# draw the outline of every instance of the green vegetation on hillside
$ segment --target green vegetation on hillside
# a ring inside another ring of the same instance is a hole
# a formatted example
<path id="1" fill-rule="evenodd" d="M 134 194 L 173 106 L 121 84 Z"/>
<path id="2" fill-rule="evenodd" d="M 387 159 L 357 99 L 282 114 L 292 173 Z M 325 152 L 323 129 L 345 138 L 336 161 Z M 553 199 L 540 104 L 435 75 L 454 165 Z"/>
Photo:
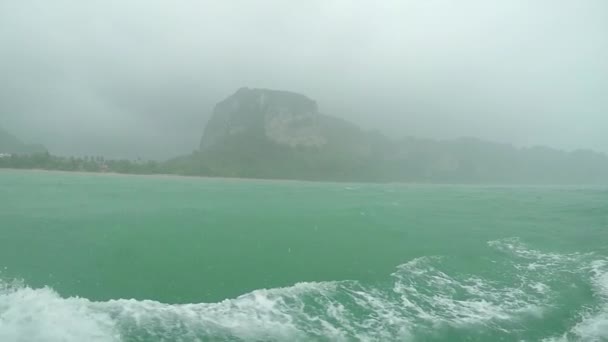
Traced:
<path id="1" fill-rule="evenodd" d="M 264 139 L 242 136 L 235 136 L 220 146 L 166 162 L 163 167 L 165 171 L 179 174 L 236 177 L 301 179 L 306 180 L 452 183 L 528 183 L 547 184 L 570 183 L 608 183 L 608 157 L 602 154 L 584 150 L 565 152 L 544 147 L 522 148 L 470 139 L 462 139 L 450 141 L 438 141 L 408 138 L 397 142 L 376 138 L 368 133 L 360 138 L 370 139 L 370 153 L 362 156 L 342 151 L 338 148 L 314 148 L 281 146 Z"/>
<path id="2" fill-rule="evenodd" d="M 41 153 L 47 150 L 41 145 L 29 145 L 24 143 L 16 137 L 11 134 L 0 128 L 0 154 L 20 154 Z"/>
<path id="3" fill-rule="evenodd" d="M 42 149 L 27 150 L 24 144 L 8 134 L 0 131 L 0 167 L 9 168 L 140 174 L 169 174 L 198 176 L 335 181 L 457 183 L 555 183 L 608 183 L 608 159 L 606 155 L 585 150 L 565 152 L 543 147 L 521 148 L 468 138 L 446 141 L 412 138 L 392 140 L 376 132 L 367 132 L 347 121 L 319 113 L 316 103 L 303 95 L 281 91 L 242 88 L 215 107 L 213 115 L 206 126 L 199 150 L 190 155 L 178 157 L 165 162 L 118 160 L 107 160 L 101 157 L 78 158 L 53 156 Z"/>
<path id="4" fill-rule="evenodd" d="M 213 149 L 198 152 L 164 162 L 149 161 L 109 160 L 102 157 L 58 157 L 48 153 L 18 154 L 0 157 L 0 168 L 33 169 L 91 172 L 109 172 L 131 174 L 168 174 L 197 176 L 334 181 L 476 183 L 536 183 L 540 184 L 557 183 L 608 183 L 608 159 L 605 155 L 588 151 L 564 152 L 542 147 L 518 149 L 511 146 L 466 139 L 444 142 L 416 139 L 408 139 L 388 145 L 378 145 L 375 151 L 365 157 L 357 157 L 352 154 L 330 149 L 303 147 L 292 148 L 275 144 L 267 140 L 244 136 L 236 137 Z"/>
<path id="5" fill-rule="evenodd" d="M 94 172 L 110 172 L 132 174 L 153 174 L 162 172 L 161 164 L 157 162 L 151 161 L 144 162 L 125 160 L 107 160 L 102 157 L 62 157 L 50 155 L 47 151 L 43 153 L 27 154 L 19 155 L 15 154 L 5 157 L 0 158 L 0 168 L 27 169 L 35 169 L 65 171 Z"/>

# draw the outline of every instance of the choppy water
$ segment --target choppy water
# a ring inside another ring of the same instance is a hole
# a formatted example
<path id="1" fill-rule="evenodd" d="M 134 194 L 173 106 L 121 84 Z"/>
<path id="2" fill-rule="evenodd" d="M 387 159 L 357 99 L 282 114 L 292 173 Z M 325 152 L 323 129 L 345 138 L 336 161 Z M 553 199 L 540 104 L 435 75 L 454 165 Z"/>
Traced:
<path id="1" fill-rule="evenodd" d="M 608 190 L 601 188 L 575 187 L 500 187 L 342 184 L 86 175 L 34 172 L 0 171 L 0 341 L 441 341 L 608 341 Z"/>

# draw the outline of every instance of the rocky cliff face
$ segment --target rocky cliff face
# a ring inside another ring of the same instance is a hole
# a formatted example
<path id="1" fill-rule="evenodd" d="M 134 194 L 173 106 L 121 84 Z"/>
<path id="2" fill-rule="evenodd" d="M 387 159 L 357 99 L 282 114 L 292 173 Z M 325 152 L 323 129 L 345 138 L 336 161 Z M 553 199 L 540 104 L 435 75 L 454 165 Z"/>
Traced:
<path id="1" fill-rule="evenodd" d="M 216 106 L 213 115 L 205 129 L 200 151 L 171 162 L 168 167 L 181 173 L 240 177 L 364 181 L 399 181 L 465 183 L 485 182 L 490 183 L 605 184 L 608 171 L 608 159 L 606 155 L 587 151 L 565 152 L 544 148 L 521 148 L 471 139 L 460 139 L 448 141 L 408 138 L 395 141 L 379 133 L 365 132 L 355 125 L 339 118 L 321 114 L 315 102 L 303 95 L 282 91 L 242 88 Z"/>
<path id="2" fill-rule="evenodd" d="M 317 104 L 306 96 L 290 92 L 260 89 L 241 88 L 234 94 L 216 105 L 212 116 L 205 129 L 201 145 L 202 150 L 208 149 L 236 135 L 251 135 L 257 137 L 263 137 L 277 144 L 293 147 L 303 146 L 308 147 L 320 147 L 328 143 L 321 126 L 321 116 L 318 112 Z"/>

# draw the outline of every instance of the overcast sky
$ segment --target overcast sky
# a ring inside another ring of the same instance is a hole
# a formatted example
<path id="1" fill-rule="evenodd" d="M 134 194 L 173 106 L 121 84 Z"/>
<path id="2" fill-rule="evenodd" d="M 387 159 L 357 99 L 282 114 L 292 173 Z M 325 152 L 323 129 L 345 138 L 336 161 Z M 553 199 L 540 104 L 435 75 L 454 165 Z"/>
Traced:
<path id="1" fill-rule="evenodd" d="M 589 148 L 608 152 L 608 0 L 263 0 L 0 0 L 0 125 L 28 141 L 44 143 L 55 154 L 103 154 L 113 157 L 163 158 L 190 152 L 196 148 L 214 104 L 243 86 L 299 91 L 318 101 L 323 113 L 344 117 L 368 129 L 379 129 L 394 137 L 410 135 L 437 138 L 471 136 L 519 145 L 542 144 L 564 149 Z"/>

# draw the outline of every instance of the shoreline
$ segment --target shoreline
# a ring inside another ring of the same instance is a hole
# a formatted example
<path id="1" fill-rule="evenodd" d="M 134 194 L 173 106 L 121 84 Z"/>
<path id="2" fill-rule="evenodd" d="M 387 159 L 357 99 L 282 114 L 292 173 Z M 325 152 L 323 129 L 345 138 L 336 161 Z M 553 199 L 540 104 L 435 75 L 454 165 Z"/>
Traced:
<path id="1" fill-rule="evenodd" d="M 5 171 L 10 171 L 34 173 L 49 173 L 75 175 L 86 176 L 84 175 L 115 177 L 117 176 L 134 177 L 157 178 L 166 179 L 190 179 L 230 181 L 254 181 L 280 183 L 290 182 L 297 183 L 317 183 L 350 184 L 396 184 L 423 185 L 426 183 L 409 183 L 367 182 L 345 181 L 304 180 L 294 179 L 266 178 L 253 178 L 237 177 L 193 175 L 165 174 L 167 173 L 149 174 L 128 173 L 88 171 L 77 171 L 55 170 L 32 168 L 25 169 L 15 168 L 0 168 L 0 172 Z"/>
<path id="2" fill-rule="evenodd" d="M 285 179 L 275 178 L 253 178 L 237 177 L 193 175 L 165 174 L 167 173 L 149 174 L 126 173 L 110 172 L 101 172 L 54 170 L 31 168 L 26 169 L 14 168 L 0 168 L 0 172 L 7 171 L 33 173 L 46 173 L 85 176 L 112 177 L 136 177 L 153 179 L 194 180 L 246 182 L 283 183 L 331 184 L 340 185 L 385 185 L 408 186 L 414 187 L 418 186 L 439 187 L 464 187 L 487 188 L 558 188 L 562 189 L 575 188 L 601 188 L 608 189 L 608 184 L 553 184 L 531 183 L 445 183 L 423 182 L 408 182 L 354 181 L 318 180 Z"/>

